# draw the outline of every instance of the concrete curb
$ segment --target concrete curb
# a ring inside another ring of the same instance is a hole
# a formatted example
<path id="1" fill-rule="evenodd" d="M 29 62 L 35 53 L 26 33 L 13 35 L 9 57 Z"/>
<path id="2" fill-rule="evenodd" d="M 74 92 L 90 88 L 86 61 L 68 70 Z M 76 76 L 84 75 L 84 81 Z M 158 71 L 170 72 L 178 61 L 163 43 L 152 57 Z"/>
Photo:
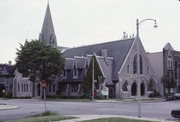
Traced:
<path id="1" fill-rule="evenodd" d="M 20 108 L 18 106 L 6 105 L 0 105 L 0 111 L 4 110 L 8 110 Z"/>
<path id="2" fill-rule="evenodd" d="M 144 120 L 154 121 L 163 122 L 175 122 L 173 121 L 166 120 L 162 119 L 150 118 L 144 118 L 146 117 L 140 118 L 131 116 L 127 116 L 115 115 L 67 115 L 70 116 L 77 117 L 79 118 L 68 120 L 63 120 L 58 122 L 76 122 L 86 120 L 90 120 L 94 119 L 105 118 L 118 117 L 131 119 Z"/>
<path id="3" fill-rule="evenodd" d="M 96 100 L 93 102 L 100 103 L 125 103 L 138 102 L 136 101 L 130 101 L 132 100 L 128 101 L 124 101 L 112 100 Z M 165 100 L 163 99 L 158 100 L 146 101 L 141 101 L 142 103 L 155 102 L 161 102 Z"/>

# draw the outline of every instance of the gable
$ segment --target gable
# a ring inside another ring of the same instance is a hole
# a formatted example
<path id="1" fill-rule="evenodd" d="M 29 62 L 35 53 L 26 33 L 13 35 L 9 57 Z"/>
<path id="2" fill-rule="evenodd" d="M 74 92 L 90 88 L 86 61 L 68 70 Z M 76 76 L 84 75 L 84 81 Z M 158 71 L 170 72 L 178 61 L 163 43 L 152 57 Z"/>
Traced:
<path id="1" fill-rule="evenodd" d="M 149 60 L 149 59 L 146 52 L 140 39 L 136 40 L 136 38 L 125 60 L 124 63 L 119 72 L 119 74 L 126 73 L 127 73 L 127 65 L 131 66 L 130 67 L 130 74 L 133 74 L 133 61 L 134 57 L 138 52 L 138 43 L 139 45 L 139 52 L 142 56 L 143 62 L 143 74 L 147 74 L 146 71 L 147 67 L 151 68 L 150 69 L 152 75 L 153 74 L 154 76 L 154 72 Z"/>

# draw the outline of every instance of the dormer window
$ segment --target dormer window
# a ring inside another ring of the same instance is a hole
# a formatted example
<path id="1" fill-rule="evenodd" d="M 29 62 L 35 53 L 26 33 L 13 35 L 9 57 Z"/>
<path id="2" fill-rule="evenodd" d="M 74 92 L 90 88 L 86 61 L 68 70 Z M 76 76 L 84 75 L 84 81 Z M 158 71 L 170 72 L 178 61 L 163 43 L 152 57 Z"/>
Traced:
<path id="1" fill-rule="evenodd" d="M 73 78 L 76 79 L 77 79 L 78 75 L 78 71 L 74 63 L 73 72 Z"/>
<path id="2" fill-rule="evenodd" d="M 66 70 L 63 70 L 62 73 L 62 78 L 65 79 L 67 75 L 67 74 Z"/>
<path id="3" fill-rule="evenodd" d="M 167 67 L 170 69 L 174 68 L 173 67 L 173 62 L 172 58 L 168 58 L 167 63 Z"/>

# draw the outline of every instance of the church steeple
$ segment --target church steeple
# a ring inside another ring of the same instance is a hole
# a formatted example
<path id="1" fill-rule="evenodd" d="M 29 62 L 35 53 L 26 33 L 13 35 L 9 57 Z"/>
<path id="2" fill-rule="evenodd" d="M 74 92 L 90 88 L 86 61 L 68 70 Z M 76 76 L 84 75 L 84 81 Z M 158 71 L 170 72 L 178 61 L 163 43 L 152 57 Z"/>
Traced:
<path id="1" fill-rule="evenodd" d="M 50 45 L 54 47 L 57 47 L 57 42 L 55 33 L 52 19 L 49 5 L 49 2 L 48 2 L 46 11 L 43 24 L 41 32 L 39 36 L 39 40 L 43 41 L 46 45 Z"/>

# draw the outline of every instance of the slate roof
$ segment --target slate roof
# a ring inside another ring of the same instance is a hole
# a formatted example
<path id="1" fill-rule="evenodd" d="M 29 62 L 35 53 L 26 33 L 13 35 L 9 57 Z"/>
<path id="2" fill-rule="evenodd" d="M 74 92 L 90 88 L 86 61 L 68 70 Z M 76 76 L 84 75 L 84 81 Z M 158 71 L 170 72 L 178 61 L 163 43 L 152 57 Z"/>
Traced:
<path id="1" fill-rule="evenodd" d="M 15 68 L 16 67 L 12 66 L 5 64 L 0 64 L 0 75 L 10 75 L 14 75 Z M 6 69 L 7 73 L 3 72 L 4 71 L 5 71 Z M 5 73 L 6 74 L 4 74 L 4 73 Z"/>
<path id="2" fill-rule="evenodd" d="M 101 53 L 102 49 L 107 49 L 107 56 L 110 57 L 114 58 L 113 64 L 112 79 L 113 80 L 118 80 L 118 71 L 120 70 L 123 63 L 133 43 L 135 39 L 136 38 L 132 38 L 128 39 L 121 40 L 105 43 L 98 44 L 86 46 L 73 48 L 68 49 L 64 51 L 62 55 L 66 58 L 74 58 L 74 56 L 86 56 L 88 54 L 93 55 L 93 53 L 96 53 L 96 55 L 101 56 Z"/>

